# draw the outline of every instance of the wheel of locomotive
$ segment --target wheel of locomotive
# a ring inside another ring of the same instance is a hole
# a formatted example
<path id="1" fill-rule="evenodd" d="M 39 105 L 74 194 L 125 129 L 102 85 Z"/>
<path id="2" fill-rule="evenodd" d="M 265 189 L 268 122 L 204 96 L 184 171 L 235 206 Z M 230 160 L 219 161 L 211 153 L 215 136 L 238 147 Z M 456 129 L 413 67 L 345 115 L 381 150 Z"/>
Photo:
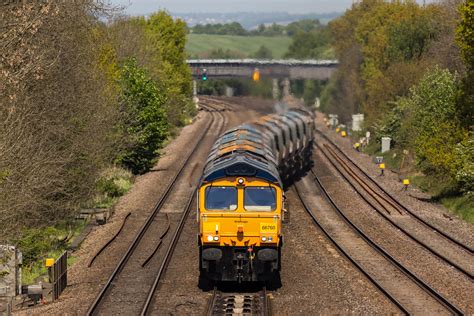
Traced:
<path id="1" fill-rule="evenodd" d="M 202 271 L 200 272 L 198 283 L 198 287 L 203 290 L 206 291 L 212 290 L 216 283 L 215 281 L 209 278 L 206 272 Z"/>

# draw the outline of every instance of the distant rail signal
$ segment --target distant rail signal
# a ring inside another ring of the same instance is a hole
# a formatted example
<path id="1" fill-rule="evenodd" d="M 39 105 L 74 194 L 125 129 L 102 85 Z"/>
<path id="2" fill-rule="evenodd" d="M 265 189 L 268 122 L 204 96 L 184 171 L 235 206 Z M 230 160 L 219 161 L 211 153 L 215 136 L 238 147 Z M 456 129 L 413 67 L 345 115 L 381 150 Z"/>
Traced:
<path id="1" fill-rule="evenodd" d="M 258 68 L 256 68 L 253 73 L 252 77 L 253 81 L 259 81 L 260 79 L 260 72 Z"/>
<path id="2" fill-rule="evenodd" d="M 208 77 L 207 76 L 207 69 L 203 68 L 205 69 L 202 69 L 201 78 L 203 81 L 207 81 Z"/>

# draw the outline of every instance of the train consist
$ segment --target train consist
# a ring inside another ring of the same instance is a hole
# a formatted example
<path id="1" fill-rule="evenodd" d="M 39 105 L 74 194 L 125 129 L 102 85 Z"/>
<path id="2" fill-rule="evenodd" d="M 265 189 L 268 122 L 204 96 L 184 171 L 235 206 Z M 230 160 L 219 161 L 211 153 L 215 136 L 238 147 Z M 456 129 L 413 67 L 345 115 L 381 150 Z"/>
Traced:
<path id="1" fill-rule="evenodd" d="M 217 139 L 209 155 L 200 184 L 198 192 L 198 218 L 200 230 L 198 237 L 201 278 L 212 281 L 268 281 L 274 278 L 281 267 L 281 248 L 283 244 L 283 237 L 281 233 L 282 221 L 286 214 L 283 187 L 295 176 L 310 165 L 313 144 L 314 118 L 311 112 L 301 109 L 292 109 L 282 114 L 272 114 L 253 122 L 244 124 L 227 131 Z"/>

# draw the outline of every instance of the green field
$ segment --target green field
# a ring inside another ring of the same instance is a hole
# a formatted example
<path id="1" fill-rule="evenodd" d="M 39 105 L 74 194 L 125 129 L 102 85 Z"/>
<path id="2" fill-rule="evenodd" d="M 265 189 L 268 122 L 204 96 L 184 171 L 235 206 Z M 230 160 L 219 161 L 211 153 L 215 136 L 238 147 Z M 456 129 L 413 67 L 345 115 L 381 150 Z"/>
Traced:
<path id="1" fill-rule="evenodd" d="M 239 53 L 246 57 L 250 56 L 256 52 L 262 44 L 271 50 L 274 58 L 282 58 L 291 42 L 291 38 L 286 36 L 269 37 L 261 36 L 243 36 L 221 35 L 193 34 L 188 34 L 187 39 L 186 50 L 189 56 L 193 57 L 200 56 L 205 53 L 210 51 L 219 49 L 228 50 Z"/>

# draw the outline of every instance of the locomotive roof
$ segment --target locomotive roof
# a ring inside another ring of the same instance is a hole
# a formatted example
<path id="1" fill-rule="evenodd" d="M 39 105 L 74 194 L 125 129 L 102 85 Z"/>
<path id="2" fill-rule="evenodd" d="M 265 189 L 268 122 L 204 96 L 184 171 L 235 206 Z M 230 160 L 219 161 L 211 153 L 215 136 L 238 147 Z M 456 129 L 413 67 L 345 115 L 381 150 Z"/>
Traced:
<path id="1" fill-rule="evenodd" d="M 248 176 L 260 178 L 271 182 L 278 183 L 281 187 L 281 180 L 275 164 L 259 159 L 249 152 L 242 151 L 240 152 L 235 152 L 227 157 L 223 157 L 213 161 L 210 161 L 206 166 L 202 181 L 210 181 L 229 176 Z"/>
<path id="2" fill-rule="evenodd" d="M 282 133 L 281 129 L 286 127 L 282 123 L 291 119 L 282 116 L 288 115 L 293 116 L 307 116 L 312 114 L 304 110 L 291 109 L 282 115 L 268 115 L 252 123 L 245 123 L 227 131 L 218 138 L 214 144 L 208 157 L 205 167 L 202 181 L 211 181 L 228 176 L 248 176 L 257 177 L 272 182 L 282 184 L 278 170 L 277 163 L 270 144 L 270 137 L 262 126 L 267 126 L 276 133 Z"/>
<path id="3" fill-rule="evenodd" d="M 277 182 L 281 184 L 276 162 L 268 142 L 268 136 L 257 128 L 254 124 L 246 123 L 228 131 L 218 138 L 212 148 L 207 161 L 203 177 L 203 181 L 209 181 L 228 176 L 251 176 L 261 178 L 273 182 Z"/>

